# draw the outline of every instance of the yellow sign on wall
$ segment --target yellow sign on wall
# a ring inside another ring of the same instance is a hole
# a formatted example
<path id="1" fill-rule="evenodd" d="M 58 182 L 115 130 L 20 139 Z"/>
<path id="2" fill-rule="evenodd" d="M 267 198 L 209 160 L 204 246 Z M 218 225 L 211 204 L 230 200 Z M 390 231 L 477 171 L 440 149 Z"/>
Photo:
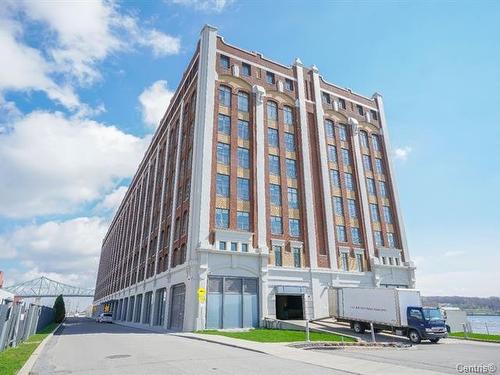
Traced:
<path id="1" fill-rule="evenodd" d="M 201 288 L 201 286 L 198 290 L 198 299 L 200 303 L 204 303 L 206 300 L 206 292 L 205 288 Z"/>

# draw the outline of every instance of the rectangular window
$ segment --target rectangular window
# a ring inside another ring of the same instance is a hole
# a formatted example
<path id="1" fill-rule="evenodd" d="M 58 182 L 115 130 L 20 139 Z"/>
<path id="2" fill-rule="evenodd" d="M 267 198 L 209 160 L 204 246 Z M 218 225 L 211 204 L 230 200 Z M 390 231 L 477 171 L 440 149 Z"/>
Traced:
<path id="1" fill-rule="evenodd" d="M 341 255 L 341 267 L 343 271 L 348 271 L 349 267 L 348 260 L 348 253 L 346 252 L 342 252 Z"/>
<path id="2" fill-rule="evenodd" d="M 344 212 L 343 207 L 343 202 L 341 197 L 334 197 L 334 210 L 336 215 L 338 215 L 343 216 Z"/>
<path id="3" fill-rule="evenodd" d="M 325 126 L 325 128 L 326 136 L 330 138 L 334 138 L 334 123 L 330 120 L 325 120 L 324 124 Z"/>
<path id="4" fill-rule="evenodd" d="M 339 127 L 339 136 L 341 141 L 347 141 L 347 126 L 343 124 L 340 124 Z"/>
<path id="5" fill-rule="evenodd" d="M 354 188 L 353 177 L 351 173 L 344 173 L 345 182 L 346 186 L 346 189 L 349 191 L 354 191 Z"/>
<path id="6" fill-rule="evenodd" d="M 331 102 L 331 98 L 329 94 L 325 92 L 322 92 L 322 99 L 324 103 L 326 103 L 330 104 Z"/>
<path id="7" fill-rule="evenodd" d="M 238 243 L 234 242 L 231 242 L 231 251 L 237 251 Z"/>
<path id="8" fill-rule="evenodd" d="M 246 169 L 250 168 L 249 153 L 249 149 L 240 147 L 238 147 L 238 166 L 241 168 L 246 168 Z"/>
<path id="9" fill-rule="evenodd" d="M 246 121 L 242 120 L 238 120 L 238 137 L 242 139 L 243 140 L 249 140 L 249 123 Z"/>
<path id="10" fill-rule="evenodd" d="M 229 211 L 228 209 L 216 208 L 215 216 L 215 224 L 217 228 L 226 229 L 229 227 Z"/>
<path id="11" fill-rule="evenodd" d="M 297 178 L 296 161 L 292 159 L 286 159 L 287 177 L 292 179 L 296 179 Z"/>
<path id="12" fill-rule="evenodd" d="M 382 160 L 378 158 L 376 158 L 375 161 L 375 165 L 376 173 L 379 174 L 384 174 L 383 163 L 382 165 Z"/>
<path id="13" fill-rule="evenodd" d="M 237 225 L 239 230 L 248 231 L 250 230 L 250 226 L 249 213 L 247 212 L 238 211 L 237 214 Z"/>
<path id="14" fill-rule="evenodd" d="M 249 96 L 247 93 L 243 92 L 238 92 L 238 111 L 244 112 L 248 112 L 249 108 Z"/>
<path id="15" fill-rule="evenodd" d="M 341 150 L 343 163 L 344 166 L 349 166 L 351 164 L 349 150 L 347 149 L 342 148 Z"/>
<path id="16" fill-rule="evenodd" d="M 353 227 L 352 226 L 351 231 L 352 243 L 355 244 L 359 244 L 361 243 L 360 234 L 359 228 Z"/>
<path id="17" fill-rule="evenodd" d="M 364 114 L 364 109 L 361 105 L 357 105 L 357 111 L 359 115 L 363 116 Z"/>
<path id="18" fill-rule="evenodd" d="M 300 268 L 301 266 L 301 249 L 296 247 L 292 248 L 292 252 L 294 264 L 295 269 L 296 268 Z"/>
<path id="19" fill-rule="evenodd" d="M 267 104 L 267 116 L 268 120 L 275 121 L 277 121 L 278 117 L 278 112 L 277 105 L 276 103 L 272 101 L 268 101 Z"/>
<path id="20" fill-rule="evenodd" d="M 338 98 L 338 104 L 340 109 L 344 109 L 345 111 L 346 107 L 346 103 L 344 99 L 342 98 Z"/>
<path id="21" fill-rule="evenodd" d="M 219 250 L 225 250 L 227 249 L 226 245 L 227 247 L 227 243 L 224 241 L 220 241 L 219 244 Z"/>
<path id="22" fill-rule="evenodd" d="M 281 206 L 281 186 L 279 185 L 274 184 L 270 184 L 270 200 L 272 205 L 277 206 Z"/>
<path id="23" fill-rule="evenodd" d="M 230 107 L 231 103 L 231 90 L 229 87 L 225 86 L 220 86 L 219 89 L 219 105 L 226 107 Z"/>
<path id="24" fill-rule="evenodd" d="M 376 195 L 375 184 L 374 180 L 375 179 L 369 178 L 366 179 L 367 183 L 367 190 L 369 195 Z"/>
<path id="25" fill-rule="evenodd" d="M 270 155 L 268 156 L 269 162 L 269 171 L 271 175 L 275 175 L 279 176 L 280 174 L 280 161 L 278 156 L 274 155 Z"/>
<path id="26" fill-rule="evenodd" d="M 378 209 L 378 205 L 376 204 L 370 203 L 370 210 L 371 218 L 373 222 L 379 222 L 380 220 L 379 212 Z"/>
<path id="27" fill-rule="evenodd" d="M 328 161 L 331 162 L 337 163 L 337 159 L 336 146 L 330 145 L 328 145 L 327 150 L 328 157 Z"/>
<path id="28" fill-rule="evenodd" d="M 383 246 L 383 241 L 382 232 L 380 231 L 374 231 L 374 235 L 375 243 L 377 246 Z"/>
<path id="29" fill-rule="evenodd" d="M 347 240 L 345 226 L 341 225 L 337 225 L 336 227 L 337 231 L 337 240 L 340 242 L 347 242 Z"/>
<path id="30" fill-rule="evenodd" d="M 282 266 L 282 247 L 280 246 L 273 246 L 274 255 L 275 259 L 275 266 Z"/>
<path id="31" fill-rule="evenodd" d="M 348 199 L 348 204 L 349 216 L 352 218 L 357 218 L 357 210 L 356 201 L 353 199 Z"/>
<path id="32" fill-rule="evenodd" d="M 217 174 L 216 181 L 216 188 L 217 196 L 224 197 L 226 198 L 229 197 L 230 187 L 230 179 L 229 175 L 221 174 Z"/>
<path id="33" fill-rule="evenodd" d="M 374 110 L 370 110 L 371 116 L 373 120 L 378 120 L 378 115 L 376 111 Z"/>
<path id="34" fill-rule="evenodd" d="M 297 189 L 289 187 L 288 188 L 288 204 L 289 208 L 297 209 L 299 208 L 298 197 L 298 193 Z"/>
<path id="35" fill-rule="evenodd" d="M 395 265 L 399 266 L 400 264 L 400 260 L 397 256 L 395 259 L 394 257 L 395 263 Z"/>
<path id="36" fill-rule="evenodd" d="M 285 78 L 285 85 L 284 85 L 286 90 L 289 91 L 293 91 L 294 87 L 293 85 L 293 81 L 287 78 Z"/>
<path id="37" fill-rule="evenodd" d="M 385 266 L 387 264 L 387 260 L 386 257 L 382 257 L 382 262 Z"/>
<path id="38" fill-rule="evenodd" d="M 285 146 L 287 151 L 290 152 L 295 152 L 295 143 L 294 134 L 290 133 L 285 133 Z"/>
<path id="39" fill-rule="evenodd" d="M 367 132 L 362 130 L 361 132 L 360 130 L 360 142 L 362 147 L 367 148 L 368 148 L 368 136 Z"/>
<path id="40" fill-rule="evenodd" d="M 390 207 L 387 206 L 383 206 L 383 209 L 384 221 L 389 224 L 392 224 L 392 216 L 391 212 Z"/>
<path id="41" fill-rule="evenodd" d="M 380 146 L 379 139 L 378 135 L 374 134 L 372 136 L 372 141 L 373 149 L 376 151 L 380 151 Z"/>
<path id="42" fill-rule="evenodd" d="M 290 236 L 297 237 L 301 236 L 300 235 L 300 220 L 296 219 L 289 219 L 289 230 Z"/>
<path id="43" fill-rule="evenodd" d="M 392 265 L 393 265 L 393 258 L 391 257 L 387 258 L 389 259 L 389 264 Z"/>
<path id="44" fill-rule="evenodd" d="M 223 134 L 230 135 L 231 125 L 230 117 L 222 114 L 219 114 L 218 117 L 218 132 Z"/>
<path id="45" fill-rule="evenodd" d="M 249 179 L 245 178 L 237 178 L 237 193 L 238 199 L 245 201 L 249 201 L 249 194 L 250 186 Z"/>
<path id="46" fill-rule="evenodd" d="M 372 170 L 371 163 L 371 157 L 368 155 L 364 155 L 362 156 L 363 160 L 363 164 L 365 171 L 370 171 Z"/>
<path id="47" fill-rule="evenodd" d="M 273 128 L 268 128 L 268 143 L 270 147 L 279 147 L 279 139 L 278 130 Z"/>
<path id="48" fill-rule="evenodd" d="M 382 197 L 386 197 L 388 196 L 387 192 L 386 183 L 383 181 L 379 181 L 379 183 L 380 193 Z"/>
<path id="49" fill-rule="evenodd" d="M 248 244 L 244 243 L 242 243 L 241 246 L 241 251 L 244 252 L 248 252 Z"/>
<path id="50" fill-rule="evenodd" d="M 269 84 L 274 84 L 275 82 L 275 77 L 274 73 L 270 72 L 266 72 L 266 82 Z"/>
<path id="51" fill-rule="evenodd" d="M 288 106 L 284 106 L 283 110 L 284 120 L 285 125 L 293 125 L 293 113 L 292 108 Z"/>
<path id="52" fill-rule="evenodd" d="M 331 182 L 335 187 L 340 188 L 340 179 L 338 170 L 335 170 L 331 169 L 330 172 L 330 176 Z"/>
<path id="53" fill-rule="evenodd" d="M 225 69 L 229 69 L 230 67 L 230 61 L 229 57 L 224 55 L 220 55 L 220 60 L 219 58 L 220 66 L 221 68 Z"/>
<path id="54" fill-rule="evenodd" d="M 358 272 L 362 272 L 364 271 L 363 264 L 363 255 L 361 254 L 356 254 L 356 264 L 357 270 Z"/>
<path id="55" fill-rule="evenodd" d="M 276 235 L 280 235 L 283 233 L 282 218 L 277 216 L 271 216 L 271 233 Z"/>
<path id="56" fill-rule="evenodd" d="M 220 143 L 220 141 L 217 145 L 217 162 L 225 165 L 229 165 L 230 163 L 230 145 L 225 143 Z"/>
<path id="57" fill-rule="evenodd" d="M 242 65 L 242 75 L 247 76 L 251 76 L 251 65 L 248 64 L 243 62 Z"/>

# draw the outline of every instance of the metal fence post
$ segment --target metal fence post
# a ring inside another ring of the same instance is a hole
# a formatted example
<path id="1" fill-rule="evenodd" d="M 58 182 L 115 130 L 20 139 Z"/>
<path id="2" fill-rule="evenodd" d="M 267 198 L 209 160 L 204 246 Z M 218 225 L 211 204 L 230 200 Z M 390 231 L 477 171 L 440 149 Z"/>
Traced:
<path id="1" fill-rule="evenodd" d="M 306 320 L 306 341 L 309 342 L 310 342 L 310 333 L 309 324 L 309 320 Z"/>
<path id="2" fill-rule="evenodd" d="M 490 332 L 489 334 L 489 329 L 487 323 L 488 322 L 485 322 L 486 331 L 489 336 Z"/>
<path id="3" fill-rule="evenodd" d="M 376 343 L 374 342 L 376 342 L 375 333 L 374 329 L 373 322 L 370 322 L 370 328 L 371 330 L 372 342 Z"/>

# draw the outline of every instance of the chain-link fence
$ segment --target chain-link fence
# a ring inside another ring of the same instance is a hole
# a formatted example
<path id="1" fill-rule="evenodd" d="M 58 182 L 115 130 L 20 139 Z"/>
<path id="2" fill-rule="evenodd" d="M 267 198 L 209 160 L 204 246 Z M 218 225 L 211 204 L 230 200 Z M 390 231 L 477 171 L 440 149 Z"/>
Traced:
<path id="1" fill-rule="evenodd" d="M 15 347 L 32 335 L 52 322 L 54 313 L 53 309 L 33 304 L 28 304 L 24 302 L 11 302 L 10 304 L 0 304 L 0 352 L 9 347 Z"/>

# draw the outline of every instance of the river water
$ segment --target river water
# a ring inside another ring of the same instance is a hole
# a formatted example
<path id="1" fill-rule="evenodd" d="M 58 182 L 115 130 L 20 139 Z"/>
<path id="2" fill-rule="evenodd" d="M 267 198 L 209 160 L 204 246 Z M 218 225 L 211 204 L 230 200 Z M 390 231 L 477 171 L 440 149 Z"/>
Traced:
<path id="1" fill-rule="evenodd" d="M 486 324 L 490 334 L 500 334 L 500 316 L 486 316 L 474 315 L 470 315 L 467 317 L 471 325 L 472 331 L 478 333 L 487 333 Z"/>

